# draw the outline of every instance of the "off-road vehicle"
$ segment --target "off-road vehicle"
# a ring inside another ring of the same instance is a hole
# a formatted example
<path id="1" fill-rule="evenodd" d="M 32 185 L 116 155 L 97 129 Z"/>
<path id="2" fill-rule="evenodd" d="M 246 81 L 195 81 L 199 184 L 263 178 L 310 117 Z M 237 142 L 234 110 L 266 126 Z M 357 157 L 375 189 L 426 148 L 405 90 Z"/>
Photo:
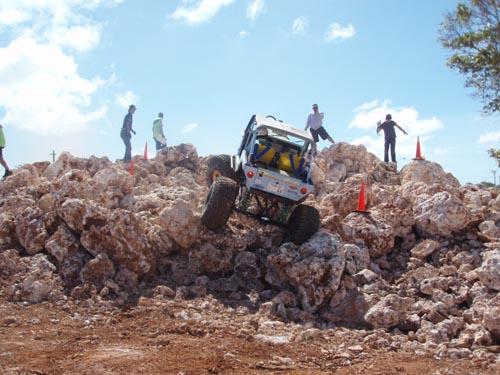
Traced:
<path id="1" fill-rule="evenodd" d="M 235 155 L 211 155 L 207 161 L 207 181 L 210 188 L 202 212 L 201 221 L 203 225 L 212 230 L 219 230 L 223 228 L 233 210 L 256 218 L 264 222 L 286 227 L 284 240 L 299 244 L 305 242 L 319 229 L 320 219 L 317 209 L 309 205 L 302 203 L 313 190 L 313 185 L 310 175 L 310 164 L 313 140 L 309 132 L 277 120 L 272 116 L 253 115 L 245 129 L 239 149 Z"/>

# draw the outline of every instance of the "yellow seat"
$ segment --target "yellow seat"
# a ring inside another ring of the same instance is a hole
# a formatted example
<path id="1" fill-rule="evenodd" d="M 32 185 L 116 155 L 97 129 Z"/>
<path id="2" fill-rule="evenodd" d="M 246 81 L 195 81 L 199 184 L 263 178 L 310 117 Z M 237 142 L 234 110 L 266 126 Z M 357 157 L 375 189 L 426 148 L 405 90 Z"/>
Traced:
<path id="1" fill-rule="evenodd" d="M 255 161 L 264 162 L 262 163 L 268 164 L 272 161 L 276 153 L 276 150 L 269 145 L 271 144 L 263 143 L 265 144 L 257 143 L 256 143 L 254 147 L 254 155 Z"/>
<path id="2" fill-rule="evenodd" d="M 292 173 L 299 176 L 303 173 L 305 161 L 303 157 L 299 156 L 299 155 L 288 152 L 282 153 L 278 162 L 278 169 L 282 170 L 288 173 Z"/>

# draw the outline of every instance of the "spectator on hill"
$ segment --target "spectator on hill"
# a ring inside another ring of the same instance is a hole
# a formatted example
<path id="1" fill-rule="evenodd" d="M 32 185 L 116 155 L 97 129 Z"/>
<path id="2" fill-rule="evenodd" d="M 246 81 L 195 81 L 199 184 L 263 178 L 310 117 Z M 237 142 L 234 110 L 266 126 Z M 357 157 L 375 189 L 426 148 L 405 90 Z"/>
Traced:
<path id="1" fill-rule="evenodd" d="M 156 145 L 156 149 L 157 151 L 166 147 L 166 139 L 163 130 L 163 114 L 161 111 L 153 122 L 153 138 L 155 141 Z"/>
<path id="2" fill-rule="evenodd" d="M 318 111 L 318 105 L 314 103 L 312 107 L 313 111 L 308 115 L 305 130 L 309 128 L 312 136 L 314 140 L 313 147 L 315 155 L 317 151 L 317 142 L 319 142 L 319 135 L 323 140 L 328 139 L 333 145 L 335 142 L 332 137 L 331 137 L 323 126 L 324 113 Z"/>
<path id="3" fill-rule="evenodd" d="M 395 122 L 391 120 L 392 118 L 391 114 L 387 114 L 384 124 L 379 121 L 377 123 L 377 135 L 383 129 L 385 138 L 384 151 L 384 160 L 387 164 L 389 161 L 389 147 L 391 150 L 391 159 L 393 163 L 396 163 L 396 154 L 395 150 L 396 142 L 396 133 L 394 128 L 396 127 L 406 135 L 409 134 Z"/>
<path id="4" fill-rule="evenodd" d="M 6 162 L 3 157 L 3 149 L 5 148 L 6 144 L 5 138 L 2 125 L 0 123 L 0 164 L 5 168 L 5 172 L 3 176 L 3 178 L 5 178 L 13 174 L 13 173 L 9 168 Z"/>
<path id="5" fill-rule="evenodd" d="M 125 116 L 123 122 L 120 134 L 125 146 L 125 152 L 123 162 L 131 162 L 131 133 L 136 134 L 132 127 L 133 119 L 134 112 L 135 114 L 136 106 L 132 104 L 129 107 L 128 112 Z"/>

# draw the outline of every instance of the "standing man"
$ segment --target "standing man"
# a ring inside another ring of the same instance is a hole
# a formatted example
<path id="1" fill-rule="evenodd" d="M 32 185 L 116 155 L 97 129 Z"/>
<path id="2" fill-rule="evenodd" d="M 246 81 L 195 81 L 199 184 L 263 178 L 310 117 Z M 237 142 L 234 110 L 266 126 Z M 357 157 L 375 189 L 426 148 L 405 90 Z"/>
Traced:
<path id="1" fill-rule="evenodd" d="M 156 149 L 157 151 L 166 147 L 166 139 L 163 130 L 163 114 L 161 111 L 158 115 L 158 117 L 154 120 L 153 125 L 153 138 L 155 141 L 156 145 Z"/>
<path id="2" fill-rule="evenodd" d="M 133 104 L 129 106 L 128 113 L 124 116 L 123 124 L 121 130 L 120 135 L 125 145 L 125 153 L 123 161 L 126 162 L 131 162 L 131 133 L 136 134 L 132 127 L 133 119 L 133 115 L 137 107 Z"/>
<path id="3" fill-rule="evenodd" d="M 3 157 L 3 149 L 5 148 L 6 144 L 5 138 L 2 125 L 0 123 L 0 164 L 5 168 L 5 172 L 3 176 L 5 178 L 13 174 L 13 173 L 9 168 Z"/>
<path id="4" fill-rule="evenodd" d="M 391 120 L 392 118 L 391 114 L 387 114 L 384 124 L 379 121 L 377 123 L 377 135 L 383 129 L 385 138 L 384 151 L 384 160 L 387 164 L 389 162 L 389 158 L 388 153 L 390 147 L 391 149 L 391 159 L 393 163 L 396 163 L 396 152 L 395 154 L 396 138 L 395 127 L 402 131 L 405 135 L 409 134 L 395 122 Z"/>
<path id="5" fill-rule="evenodd" d="M 319 135 L 323 140 L 328 139 L 333 145 L 335 142 L 332 137 L 331 137 L 323 126 L 324 113 L 318 111 L 318 105 L 314 103 L 312 107 L 313 111 L 308 116 L 305 128 L 306 131 L 309 127 L 314 141 L 313 146 L 315 155 L 317 151 L 317 142 L 319 142 Z"/>

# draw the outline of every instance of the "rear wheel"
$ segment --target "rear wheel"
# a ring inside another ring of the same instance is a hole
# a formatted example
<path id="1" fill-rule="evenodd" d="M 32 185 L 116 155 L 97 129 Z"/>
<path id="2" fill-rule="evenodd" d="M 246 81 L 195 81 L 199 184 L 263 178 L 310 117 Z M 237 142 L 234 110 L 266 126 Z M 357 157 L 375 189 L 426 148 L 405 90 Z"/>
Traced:
<path id="1" fill-rule="evenodd" d="M 207 180 L 208 186 L 211 186 L 214 181 L 220 176 L 226 177 L 235 180 L 236 176 L 234 171 L 231 166 L 231 155 L 213 155 L 215 156 L 210 156 L 207 162 L 208 167 L 207 172 Z"/>
<path id="2" fill-rule="evenodd" d="M 211 186 L 208 193 L 207 198 L 202 210 L 201 223 L 209 229 L 214 230 L 222 229 L 226 223 L 234 207 L 235 200 L 238 193 L 238 186 L 236 182 L 226 177 L 217 177 Z"/>
<path id="3" fill-rule="evenodd" d="M 297 246 L 309 240 L 319 229 L 320 223 L 320 216 L 317 209 L 309 205 L 301 204 L 296 207 L 292 213 L 288 221 L 287 228 L 286 240 L 295 243 Z"/>

